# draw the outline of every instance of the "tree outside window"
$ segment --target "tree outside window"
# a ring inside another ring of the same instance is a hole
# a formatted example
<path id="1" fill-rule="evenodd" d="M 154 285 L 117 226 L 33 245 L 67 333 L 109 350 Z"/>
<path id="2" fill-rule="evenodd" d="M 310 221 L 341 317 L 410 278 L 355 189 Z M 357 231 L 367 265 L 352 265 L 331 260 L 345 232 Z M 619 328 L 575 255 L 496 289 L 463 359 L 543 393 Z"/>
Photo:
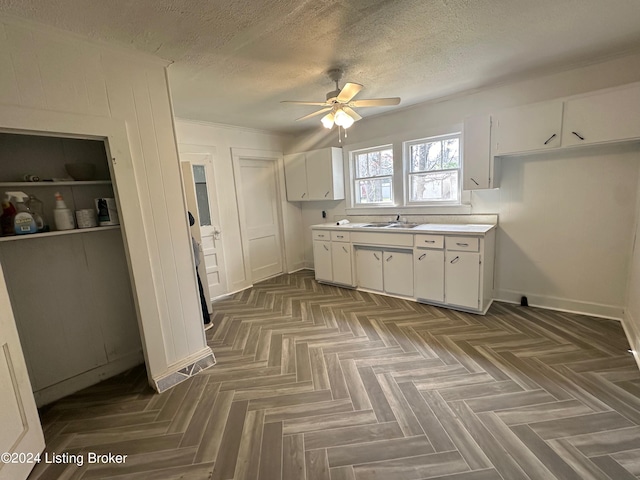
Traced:
<path id="1" fill-rule="evenodd" d="M 450 136 L 408 142 L 405 149 L 407 157 L 408 169 L 409 203 L 458 203 L 460 196 L 460 134 Z"/>
<path id="2" fill-rule="evenodd" d="M 378 147 L 364 151 L 353 152 L 354 170 L 354 182 L 355 202 L 357 205 L 386 204 L 393 204 L 393 152 L 391 146 Z"/>

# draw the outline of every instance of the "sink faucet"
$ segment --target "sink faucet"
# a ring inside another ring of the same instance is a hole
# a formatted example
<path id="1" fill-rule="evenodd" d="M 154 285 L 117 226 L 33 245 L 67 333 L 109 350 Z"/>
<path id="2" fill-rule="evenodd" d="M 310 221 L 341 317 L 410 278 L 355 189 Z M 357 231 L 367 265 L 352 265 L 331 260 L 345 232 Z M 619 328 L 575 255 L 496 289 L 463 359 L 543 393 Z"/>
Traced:
<path id="1" fill-rule="evenodd" d="M 399 213 L 396 217 L 396 220 L 394 221 L 399 222 L 400 220 L 400 215 Z"/>

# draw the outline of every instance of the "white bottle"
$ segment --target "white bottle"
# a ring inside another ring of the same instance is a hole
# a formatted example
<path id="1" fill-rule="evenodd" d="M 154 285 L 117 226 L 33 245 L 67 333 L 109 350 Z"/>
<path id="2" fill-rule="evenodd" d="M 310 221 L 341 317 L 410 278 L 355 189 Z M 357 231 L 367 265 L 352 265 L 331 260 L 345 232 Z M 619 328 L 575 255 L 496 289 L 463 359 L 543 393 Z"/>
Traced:
<path id="1" fill-rule="evenodd" d="M 75 228 L 74 216 L 72 212 L 66 205 L 61 194 L 57 192 L 55 195 L 56 202 L 56 206 L 53 211 L 54 215 L 54 219 L 55 225 L 57 230 L 70 230 Z"/>

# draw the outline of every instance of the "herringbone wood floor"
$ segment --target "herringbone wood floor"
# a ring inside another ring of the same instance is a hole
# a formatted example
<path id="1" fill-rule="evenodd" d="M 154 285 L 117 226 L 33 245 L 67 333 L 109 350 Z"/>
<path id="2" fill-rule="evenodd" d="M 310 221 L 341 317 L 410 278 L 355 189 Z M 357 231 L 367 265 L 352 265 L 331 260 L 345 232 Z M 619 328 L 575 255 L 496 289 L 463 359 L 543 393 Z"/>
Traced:
<path id="1" fill-rule="evenodd" d="M 311 271 L 277 277 L 215 304 L 215 328 L 206 332 L 219 364 L 162 395 L 155 395 L 146 384 L 144 369 L 138 368 L 59 401 L 42 413 L 48 452 L 88 452 L 128 454 L 125 465 L 38 465 L 31 476 L 40 479 L 217 479 L 301 480 L 424 479 L 456 480 L 525 479 L 630 479 L 640 477 L 640 375 L 618 322 L 496 303 L 486 316 L 477 316 L 316 283 Z"/>

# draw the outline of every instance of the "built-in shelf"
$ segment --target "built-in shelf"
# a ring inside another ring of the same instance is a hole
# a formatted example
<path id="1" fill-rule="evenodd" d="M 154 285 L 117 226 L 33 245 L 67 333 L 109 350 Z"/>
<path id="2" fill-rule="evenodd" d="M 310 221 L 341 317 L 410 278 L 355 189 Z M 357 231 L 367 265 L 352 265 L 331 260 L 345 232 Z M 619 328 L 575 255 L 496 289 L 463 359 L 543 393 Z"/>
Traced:
<path id="1" fill-rule="evenodd" d="M 104 226 L 88 228 L 78 228 L 70 230 L 57 231 L 43 232 L 45 233 L 28 234 L 0 237 L 0 242 L 13 241 L 19 241 L 31 239 L 67 235 L 80 234 L 108 230 L 119 229 L 121 225 L 116 225 L 114 226 Z"/>
<path id="2" fill-rule="evenodd" d="M 112 182 L 109 180 L 99 180 L 95 181 L 72 181 L 38 182 L 0 182 L 0 188 L 9 187 L 13 188 L 14 187 L 22 188 L 41 187 L 70 186 L 80 186 L 103 185 L 110 185 Z"/>

